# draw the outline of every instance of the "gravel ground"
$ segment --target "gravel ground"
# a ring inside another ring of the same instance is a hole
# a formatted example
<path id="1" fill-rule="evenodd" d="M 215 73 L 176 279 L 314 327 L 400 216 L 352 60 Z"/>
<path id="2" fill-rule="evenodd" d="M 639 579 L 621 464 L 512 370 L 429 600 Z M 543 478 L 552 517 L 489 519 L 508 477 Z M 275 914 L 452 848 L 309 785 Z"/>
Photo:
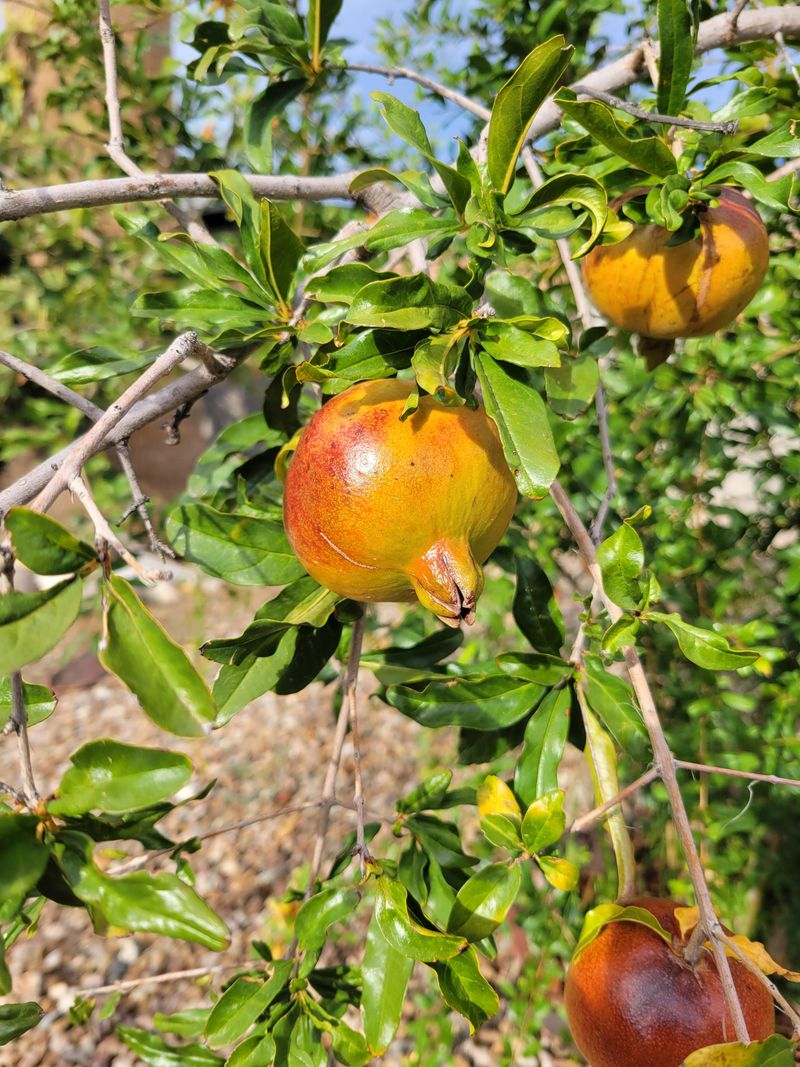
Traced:
<path id="1" fill-rule="evenodd" d="M 260 937 L 277 949 L 290 936 L 284 912 L 276 902 L 289 886 L 292 870 L 311 855 L 318 817 L 313 809 L 211 837 L 192 859 L 200 894 L 229 922 L 232 946 L 221 955 L 181 942 L 144 935 L 113 939 L 95 935 L 85 911 L 46 904 L 36 936 L 19 940 L 8 956 L 14 979 L 13 1000 L 37 1000 L 47 1013 L 43 1024 L 0 1052 L 1 1067 L 55 1067 L 66 1064 L 130 1067 L 139 1062 L 115 1036 L 116 1023 L 149 1027 L 152 1014 L 208 1003 L 202 982 L 184 980 L 139 987 L 123 996 L 112 1019 L 70 1028 L 65 1014 L 80 989 L 182 969 L 234 965 L 247 959 L 247 944 Z M 31 731 L 34 767 L 41 793 L 54 789 L 69 760 L 69 754 L 91 738 L 112 737 L 132 743 L 183 750 L 195 764 L 192 791 L 215 778 L 217 783 L 206 801 L 181 807 L 161 823 L 167 834 L 177 840 L 318 798 L 332 734 L 331 690 L 317 685 L 294 697 L 266 695 L 238 714 L 225 728 L 202 740 L 183 740 L 163 734 L 144 716 L 130 692 L 100 669 L 90 649 L 97 611 L 78 622 L 63 651 L 36 665 L 28 680 L 53 684 L 60 701 L 52 719 Z M 393 802 L 433 766 L 449 765 L 454 755 L 454 733 L 426 731 L 378 701 L 363 697 L 361 719 L 363 772 L 368 805 L 376 811 L 393 811 Z M 177 582 L 148 593 L 149 606 L 178 641 L 193 649 L 205 638 L 237 633 L 263 598 L 263 591 L 235 591 L 213 580 L 179 575 Z M 498 1063 L 503 1021 L 470 1039 L 465 1032 L 453 1063 L 486 1067 Z M 351 812 L 333 810 L 326 854 L 331 857 L 354 822 Z M 0 740 L 0 779 L 16 781 L 14 741 L 10 736 Z M 526 946 L 509 937 L 508 953 L 501 950 L 506 979 L 519 972 Z M 343 754 L 339 793 L 349 801 L 352 787 L 352 745 Z M 554 1067 L 572 1062 L 546 1053 L 516 1062 L 522 1067 Z M 382 1061 L 391 1065 L 410 1062 L 408 1043 Z"/>

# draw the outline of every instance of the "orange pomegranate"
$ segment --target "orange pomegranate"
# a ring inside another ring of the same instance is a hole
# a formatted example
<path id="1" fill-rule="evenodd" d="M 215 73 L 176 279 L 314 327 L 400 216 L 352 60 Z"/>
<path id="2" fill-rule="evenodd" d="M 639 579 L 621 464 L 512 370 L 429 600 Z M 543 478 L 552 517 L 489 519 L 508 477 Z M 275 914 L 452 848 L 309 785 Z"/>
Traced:
<path id="1" fill-rule="evenodd" d="M 677 904 L 667 899 L 644 897 L 626 902 L 651 912 L 672 938 L 672 946 L 639 922 L 621 921 L 608 924 L 571 964 L 566 980 L 565 999 L 568 1020 L 575 1043 L 592 1067 L 679 1067 L 690 1053 L 705 1046 L 737 1040 L 712 955 L 704 949 L 696 965 L 692 967 L 682 954 L 686 944 L 674 915 Z M 738 960 L 730 959 L 731 970 L 751 1040 L 763 1040 L 774 1032 L 774 1009 L 770 993 Z"/>
<path id="2" fill-rule="evenodd" d="M 284 493 L 284 525 L 293 550 L 311 575 L 325 587 L 359 601 L 409 601 L 415 597 L 447 624 L 472 623 L 483 580 L 481 565 L 498 543 L 511 519 L 516 499 L 515 483 L 504 458 L 496 428 L 483 410 L 443 405 L 432 396 L 422 396 L 417 410 L 405 420 L 399 419 L 414 383 L 392 379 L 358 383 L 324 405 L 310 421 L 289 464 Z"/>
<path id="3" fill-rule="evenodd" d="M 590 297 L 602 314 L 621 329 L 662 340 L 709 335 L 729 324 L 748 304 L 759 289 L 767 271 L 769 251 L 767 230 L 752 203 L 736 190 L 725 188 L 718 191 L 718 207 L 696 208 L 700 234 L 682 244 L 667 247 L 674 234 L 655 224 L 637 225 L 626 239 L 614 245 L 596 247 L 583 259 L 583 275 Z M 636 191 L 616 201 L 613 206 L 634 195 Z"/>

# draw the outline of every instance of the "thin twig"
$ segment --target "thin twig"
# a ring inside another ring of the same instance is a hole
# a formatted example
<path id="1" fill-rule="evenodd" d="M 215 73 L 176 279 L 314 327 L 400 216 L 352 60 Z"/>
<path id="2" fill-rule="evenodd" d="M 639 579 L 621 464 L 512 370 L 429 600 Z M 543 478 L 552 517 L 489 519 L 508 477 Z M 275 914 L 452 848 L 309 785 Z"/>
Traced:
<path id="1" fill-rule="evenodd" d="M 25 703 L 22 676 L 20 671 L 12 671 L 11 676 L 12 712 L 10 720 L 17 735 L 20 767 L 23 787 L 22 791 L 28 806 L 32 808 L 36 806 L 41 799 L 36 786 L 33 772 L 28 731 L 28 718 Z"/>
<path id="2" fill-rule="evenodd" d="M 740 947 L 723 929 L 721 924 L 717 919 L 715 934 L 729 952 L 737 958 L 742 965 L 768 989 L 774 999 L 792 1022 L 793 1034 L 796 1038 L 800 1036 L 800 1015 L 794 1007 L 769 978 L 747 954 L 742 951 Z"/>
<path id="3" fill-rule="evenodd" d="M 739 125 L 738 120 L 732 120 L 719 123 L 694 120 L 645 110 L 603 90 L 593 89 L 578 83 L 572 90 L 579 95 L 584 95 L 607 104 L 636 118 L 654 123 L 731 135 L 735 134 Z"/>
<path id="4" fill-rule="evenodd" d="M 18 790 L 7 783 L 3 782 L 0 782 L 0 794 L 4 794 L 12 798 L 15 804 L 21 807 L 27 807 L 27 802 L 25 796 Z"/>
<path id="5" fill-rule="evenodd" d="M 678 783 L 675 759 L 668 745 L 651 690 L 635 647 L 628 646 L 623 650 L 626 666 L 653 749 L 654 765 L 667 790 L 673 822 L 684 854 L 700 912 L 700 919 L 709 935 L 717 969 L 738 1041 L 748 1043 L 748 1032 L 726 954 L 713 931 L 716 917 L 687 812 Z M 568 496 L 556 479 L 551 486 L 551 495 L 575 541 L 591 576 L 601 595 L 607 612 L 613 623 L 621 617 L 622 612 L 605 593 L 593 541 Z"/>
<path id="6" fill-rule="evenodd" d="M 376 74 L 391 81 L 397 78 L 410 80 L 430 90 L 443 98 L 455 103 L 465 110 L 485 121 L 489 119 L 491 114 L 490 110 L 459 92 L 444 85 L 425 75 L 404 67 L 389 67 L 352 63 L 347 62 L 347 69 L 354 71 Z"/>
<path id="7" fill-rule="evenodd" d="M 150 584 L 169 577 L 169 573 L 158 571 L 149 571 L 144 569 L 116 535 L 107 520 L 99 509 L 83 476 L 77 474 L 68 482 L 68 488 L 80 502 L 93 522 L 98 548 L 104 542 L 111 546 L 143 582 Z"/>
<path id="8" fill-rule="evenodd" d="M 84 998 L 108 993 L 121 992 L 126 992 L 147 984 L 158 984 L 197 978 L 233 969 L 252 969 L 259 966 L 259 961 L 251 960 L 225 964 L 218 964 L 207 967 L 179 970 L 133 979 L 123 980 L 113 983 L 85 988 L 74 987 L 70 992 L 77 997 Z"/>
<path id="9" fill-rule="evenodd" d="M 730 15 L 730 24 L 731 32 L 735 33 L 741 13 L 747 5 L 750 0 L 737 0 L 737 1 Z"/>
<path id="10" fill-rule="evenodd" d="M 4 351 L 0 351 L 0 363 L 25 377 L 30 381 L 81 412 L 94 423 L 98 422 L 104 414 L 103 409 L 59 381 L 37 368 Z M 171 547 L 163 543 L 158 537 L 153 526 L 147 507 L 148 500 L 141 491 L 136 472 L 131 459 L 127 442 L 121 442 L 115 447 L 123 471 L 131 489 L 133 502 L 118 525 L 134 510 L 138 513 L 146 530 L 152 550 L 157 552 L 164 558 L 168 556 L 174 559 L 175 554 Z"/>
<path id="11" fill-rule="evenodd" d="M 154 383 L 167 374 L 190 355 L 210 353 L 209 349 L 201 343 L 194 331 L 188 331 L 177 338 L 103 414 L 93 427 L 69 453 L 35 501 L 34 508 L 45 512 L 79 472 L 86 461 L 97 449 L 98 443 L 106 440 L 110 432 L 124 417 L 133 405 L 145 395 Z"/>
<path id="12" fill-rule="evenodd" d="M 723 767 L 692 762 L 679 759 L 675 759 L 676 767 L 687 770 L 708 774 L 716 774 L 767 783 L 774 785 L 782 785 L 796 788 L 800 788 L 800 780 L 785 778 L 779 776 L 754 772 L 749 772 Z"/>
<path id="13" fill-rule="evenodd" d="M 604 468 L 606 475 L 606 489 L 590 529 L 590 535 L 595 544 L 599 543 L 602 538 L 603 527 L 611 505 L 618 491 L 612 450 L 610 441 L 608 408 L 604 388 L 599 381 L 595 395 L 595 405 L 598 422 Z"/>
<path id="14" fill-rule="evenodd" d="M 349 722 L 352 733 L 354 770 L 354 805 L 357 815 L 356 846 L 361 878 L 366 877 L 366 863 L 370 859 L 365 840 L 365 803 L 361 767 L 360 736 L 358 718 L 358 703 L 357 698 L 358 676 L 365 626 L 365 613 L 353 623 L 350 648 L 344 686 L 349 712 Z"/>
<path id="15" fill-rule="evenodd" d="M 627 798 L 648 785 L 659 776 L 658 771 L 655 767 L 651 768 L 617 794 L 602 804 L 574 820 L 569 829 L 569 833 L 582 833 L 589 829 L 592 825 Z"/>
<path id="16" fill-rule="evenodd" d="M 98 0 L 99 30 L 102 47 L 105 82 L 105 95 L 109 129 L 109 139 L 106 145 L 108 154 L 124 173 L 132 177 L 142 177 L 144 172 L 125 152 L 118 84 L 115 37 L 111 19 L 110 0 Z M 179 223 L 193 239 L 199 243 L 213 245 L 217 243 L 204 224 L 192 217 L 171 200 L 163 199 L 159 202 Z"/>

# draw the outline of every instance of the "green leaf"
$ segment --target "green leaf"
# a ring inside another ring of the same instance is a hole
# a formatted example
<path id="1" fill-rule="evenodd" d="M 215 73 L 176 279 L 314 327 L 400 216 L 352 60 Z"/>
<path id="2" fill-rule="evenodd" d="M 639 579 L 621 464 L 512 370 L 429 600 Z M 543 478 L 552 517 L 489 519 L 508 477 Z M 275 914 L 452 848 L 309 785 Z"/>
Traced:
<path id="1" fill-rule="evenodd" d="M 433 968 L 436 973 L 441 993 L 448 1006 L 467 1018 L 473 1031 L 498 1012 L 500 1007 L 497 994 L 481 973 L 475 948 L 471 944 L 465 952 L 451 960 L 432 964 Z"/>
<path id="2" fill-rule="evenodd" d="M 116 878 L 105 875 L 94 863 L 92 856 L 94 842 L 85 834 L 72 831 L 60 831 L 52 852 L 72 891 L 81 900 L 109 926 L 132 931 L 144 931 L 198 943 L 216 951 L 226 948 L 229 940 L 227 927 L 189 885 L 175 875 L 167 873 L 154 875 L 141 871 Z"/>
<path id="3" fill-rule="evenodd" d="M 591 354 L 564 360 L 559 368 L 546 369 L 544 373 L 545 387 L 550 408 L 563 418 L 572 420 L 582 413 L 594 398 L 599 382 L 599 368 L 596 360 Z"/>
<path id="4" fill-rule="evenodd" d="M 535 707 L 545 691 L 545 686 L 498 674 L 461 678 L 430 684 L 419 690 L 403 686 L 390 686 L 386 695 L 387 702 L 423 726 L 432 728 L 453 725 L 488 731 L 497 730 L 517 722 Z"/>
<path id="5" fill-rule="evenodd" d="M 240 230 L 243 252 L 248 266 L 261 285 L 268 291 L 272 290 L 261 252 L 261 208 L 244 176 L 231 169 L 225 169 L 209 174 L 219 185 L 221 196 L 233 215 L 235 221 Z"/>
<path id="6" fill-rule="evenodd" d="M 190 780 L 192 772 L 192 763 L 184 754 L 160 749 L 139 747 L 105 739 L 86 744 L 71 755 L 71 766 L 64 775 L 58 788 L 59 799 L 48 803 L 48 812 L 62 816 L 76 816 L 95 809 L 110 813 L 120 813 L 150 806 L 173 795 Z"/>
<path id="7" fill-rule="evenodd" d="M 452 771 L 448 769 L 434 774 L 430 776 L 412 790 L 408 795 L 397 802 L 396 808 L 399 813 L 407 813 L 423 811 L 427 809 L 436 809 L 440 807 L 452 780 Z"/>
<path id="8" fill-rule="evenodd" d="M 295 919 L 295 935 L 299 948 L 308 954 L 316 952 L 324 943 L 330 926 L 352 915 L 360 902 L 360 895 L 356 890 L 346 887 L 332 887 L 323 890 L 308 899 L 301 907 Z"/>
<path id="9" fill-rule="evenodd" d="M 541 652 L 558 655 L 565 638 L 564 622 L 549 580 L 545 572 L 533 558 L 528 556 L 518 556 L 516 560 L 516 587 L 512 610 L 517 625 L 532 647 Z"/>
<path id="10" fill-rule="evenodd" d="M 624 647 L 635 644 L 635 639 L 640 627 L 640 622 L 638 618 L 624 614 L 604 632 L 601 643 L 601 650 L 614 653 Z"/>
<path id="11" fill-rule="evenodd" d="M 45 686 L 31 684 L 23 682 L 23 698 L 27 716 L 27 723 L 29 727 L 37 724 L 48 718 L 54 711 L 57 703 L 57 699 L 52 690 Z M 0 731 L 6 725 L 13 711 L 13 703 L 11 681 L 10 677 L 0 677 Z"/>
<path id="12" fill-rule="evenodd" d="M 350 304 L 358 291 L 371 282 L 388 280 L 397 276 L 390 272 L 380 272 L 365 263 L 353 262 L 334 267 L 326 273 L 310 279 L 306 285 L 306 292 L 316 300 L 325 303 L 337 303 Z"/>
<path id="13" fill-rule="evenodd" d="M 573 254 L 572 258 L 577 259 L 586 254 L 600 238 L 608 215 L 607 195 L 602 185 L 595 179 L 587 175 L 564 173 L 549 179 L 536 189 L 523 208 L 518 212 L 517 217 L 527 225 L 537 228 L 537 212 L 564 205 L 575 211 L 575 204 L 580 211 L 588 213 L 590 224 L 590 233 L 588 238 Z"/>
<path id="14" fill-rule="evenodd" d="M 651 912 L 643 908 L 612 903 L 605 903 L 597 906 L 586 913 L 582 930 L 573 955 L 573 963 L 580 954 L 600 933 L 605 926 L 612 922 L 625 921 L 638 923 L 647 927 L 664 940 L 670 946 L 672 942 L 671 935 L 665 930 Z"/>
<path id="15" fill-rule="evenodd" d="M 6 1045 L 37 1025 L 41 1019 L 44 1013 L 41 1007 L 35 1002 L 26 1002 L 0 1005 L 0 1045 Z"/>
<path id="16" fill-rule="evenodd" d="M 3 860 L 0 870 L 0 903 L 17 898 L 23 898 L 36 884 L 43 873 L 49 858 L 49 850 L 37 837 L 38 818 L 30 815 L 0 813 L 0 854 Z"/>
<path id="17" fill-rule="evenodd" d="M 566 825 L 566 819 L 563 808 L 564 802 L 564 792 L 557 788 L 547 791 L 531 803 L 525 813 L 522 823 L 522 838 L 529 853 L 537 853 L 555 844 L 563 835 Z"/>
<path id="18" fill-rule="evenodd" d="M 608 106 L 595 100 L 579 101 L 571 90 L 561 89 L 554 98 L 554 102 L 569 116 L 579 123 L 596 140 L 634 167 L 660 178 L 677 171 L 677 163 L 665 141 L 656 136 L 636 137 L 636 125 L 619 120 Z"/>
<path id="19" fill-rule="evenodd" d="M 166 1015 L 157 1011 L 153 1016 L 153 1023 L 155 1027 L 163 1032 L 173 1033 L 185 1037 L 195 1037 L 202 1034 L 211 1009 L 207 1008 L 193 1008 Z"/>
<path id="20" fill-rule="evenodd" d="M 52 377 L 70 386 L 91 384 L 134 372 L 141 372 L 153 360 L 145 353 L 138 352 L 130 357 L 122 357 L 117 351 L 101 346 L 73 351 L 64 356 L 55 363 L 49 366 L 48 371 Z"/>
<path id="21" fill-rule="evenodd" d="M 696 31 L 692 11 L 686 0 L 658 0 L 659 52 L 657 97 L 658 111 L 670 115 L 679 115 L 684 106 L 687 88 L 693 65 Z"/>
<path id="22" fill-rule="evenodd" d="M 59 575 L 78 571 L 86 565 L 97 561 L 97 552 L 93 547 L 77 539 L 65 528 L 47 515 L 21 507 L 14 507 L 9 510 L 5 518 L 5 524 L 12 536 L 16 558 L 35 573 L 45 575 Z"/>
<path id="23" fill-rule="evenodd" d="M 205 1037 L 210 1047 L 215 1049 L 237 1042 L 256 1022 L 289 982 L 294 964 L 293 959 L 276 961 L 272 966 L 272 973 L 266 981 L 244 976 L 238 978 L 228 987 L 212 1009 L 205 1027 Z"/>
<path id="24" fill-rule="evenodd" d="M 774 1035 L 763 1041 L 758 1041 L 748 1044 L 732 1043 L 709 1046 L 691 1053 L 685 1061 L 683 1067 L 794 1067 L 797 1045 L 784 1036 Z"/>
<path id="25" fill-rule="evenodd" d="M 573 665 L 557 656 L 544 653 L 503 653 L 496 657 L 497 666 L 505 673 L 518 678 L 534 682 L 548 688 L 558 685 L 571 676 L 574 670 Z"/>
<path id="26" fill-rule="evenodd" d="M 635 529 L 626 521 L 619 528 L 597 547 L 597 559 L 601 569 L 605 591 L 614 602 L 624 609 L 633 610 L 638 608 L 642 599 L 642 589 L 638 580 L 644 566 L 644 551 L 641 539 Z"/>
<path id="27" fill-rule="evenodd" d="M 417 345 L 411 362 L 417 384 L 429 394 L 434 394 L 440 389 L 452 388 L 448 380 L 456 370 L 461 352 L 461 346 L 458 342 L 457 334 L 445 334 L 428 337 Z"/>
<path id="28" fill-rule="evenodd" d="M 226 665 L 222 667 L 213 684 L 212 695 L 218 709 L 214 725 L 218 728 L 226 724 L 239 711 L 266 692 L 274 690 L 294 659 L 297 645 L 298 631 L 290 629 L 283 632 L 274 651 L 269 655 L 256 658 L 247 657 L 241 665 Z"/>
<path id="29" fill-rule="evenodd" d="M 180 736 L 204 736 L 216 716 L 216 710 L 207 686 L 195 669 L 183 649 L 171 639 L 138 598 L 129 583 L 112 573 L 105 585 L 107 601 L 105 647 L 101 647 L 98 656 L 104 668 L 119 678 L 135 694 L 148 717 L 161 728 Z"/>
<path id="30" fill-rule="evenodd" d="M 135 1027 L 119 1026 L 116 1031 L 126 1045 L 145 1063 L 153 1067 L 221 1067 L 224 1061 L 206 1048 L 196 1044 L 175 1046 L 166 1042 L 156 1034 Z"/>
<path id="31" fill-rule="evenodd" d="M 753 663 L 760 657 L 757 652 L 731 647 L 725 638 L 720 634 L 688 624 L 676 613 L 651 612 L 645 616 L 650 621 L 660 622 L 668 627 L 676 638 L 681 651 L 687 659 L 699 666 L 711 670 L 734 670 Z"/>
<path id="32" fill-rule="evenodd" d="M 526 726 L 524 746 L 517 763 L 514 783 L 516 792 L 527 806 L 539 797 L 557 788 L 557 770 L 562 758 L 569 730 L 570 718 L 571 694 L 569 688 L 554 689 L 547 694 Z"/>
<path id="33" fill-rule="evenodd" d="M 563 36 L 559 34 L 532 50 L 498 93 L 493 105 L 487 138 L 488 176 L 496 191 L 503 194 L 507 193 L 512 183 L 518 158 L 528 131 L 538 109 L 554 88 L 569 62 L 574 48 L 565 45 Z"/>
<path id="34" fill-rule="evenodd" d="M 540 337 L 535 332 L 522 329 L 512 323 L 495 320 L 487 320 L 479 326 L 478 332 L 481 347 L 495 359 L 523 367 L 556 367 L 560 365 L 561 358 L 558 347 L 552 340 Z"/>
<path id="35" fill-rule="evenodd" d="M 38 660 L 58 643 L 74 621 L 80 608 L 82 589 L 82 582 L 77 578 L 69 578 L 48 589 L 32 593 L 10 592 L 0 598 L 0 675 L 9 675 L 29 663 Z"/>
<path id="36" fill-rule="evenodd" d="M 276 1051 L 276 1042 L 270 1033 L 263 1036 L 256 1035 L 247 1039 L 236 1048 L 225 1062 L 225 1067 L 263 1067 L 274 1062 Z"/>
<path id="37" fill-rule="evenodd" d="M 769 180 L 754 165 L 736 159 L 715 168 L 702 178 L 702 187 L 707 189 L 731 179 L 751 193 L 756 200 L 777 211 L 785 212 L 793 210 L 794 191 L 796 184 L 795 174 L 788 174 L 776 180 Z"/>
<path id="38" fill-rule="evenodd" d="M 800 157 L 800 136 L 796 135 L 796 124 L 794 120 L 779 127 L 761 139 L 747 146 L 748 153 L 771 158 L 777 158 L 792 159 Z"/>
<path id="39" fill-rule="evenodd" d="M 516 899 L 521 883 L 521 871 L 516 863 L 494 863 L 483 868 L 470 877 L 458 891 L 447 925 L 448 932 L 462 935 L 472 942 L 488 937 L 503 921 Z"/>
<path id="40" fill-rule="evenodd" d="M 558 472 L 560 464 L 548 419 L 546 406 L 538 392 L 525 380 L 510 375 L 486 354 L 478 352 L 475 356 L 475 367 L 482 387 L 486 411 L 497 425 L 506 459 L 515 476 L 519 491 L 525 496 L 538 499 L 546 495 Z"/>
<path id="41" fill-rule="evenodd" d="M 548 882 L 555 888 L 564 892 L 570 892 L 577 886 L 579 878 L 579 871 L 576 865 L 563 857 L 551 856 L 537 856 L 536 861 Z"/>
<path id="42" fill-rule="evenodd" d="M 639 711 L 633 699 L 633 693 L 627 682 L 606 670 L 600 657 L 591 653 L 586 653 L 584 659 L 587 699 L 592 709 L 610 732 L 619 746 L 637 761 L 645 762 L 650 752 L 648 735 Z"/>
<path id="43" fill-rule="evenodd" d="M 477 858 L 464 853 L 459 833 L 456 827 L 435 816 L 418 813 L 407 817 L 404 826 L 418 841 L 425 852 L 443 867 L 454 869 L 463 869 L 477 864 Z"/>
<path id="44" fill-rule="evenodd" d="M 522 849 L 521 829 L 522 813 L 514 794 L 505 782 L 497 776 L 488 775 L 477 789 L 476 800 L 481 828 L 488 840 L 498 846 L 518 850 Z"/>
<path id="45" fill-rule="evenodd" d="M 259 247 L 269 286 L 276 296 L 281 307 L 288 315 L 291 311 L 289 300 L 293 276 L 305 248 L 302 242 L 289 227 L 278 208 L 268 200 L 263 199 L 260 203 Z"/>
<path id="46" fill-rule="evenodd" d="M 344 321 L 354 325 L 409 330 L 432 328 L 440 330 L 451 329 L 470 315 L 472 300 L 462 287 L 433 282 L 425 273 L 368 283 L 355 296 Z"/>
<path id="47" fill-rule="evenodd" d="M 456 211 L 462 216 L 472 192 L 470 181 L 456 169 L 441 162 L 435 157 L 426 131 L 418 112 L 409 107 L 389 94 L 381 92 L 373 92 L 372 97 L 381 105 L 383 118 L 394 132 L 419 152 L 434 167 L 440 178 Z"/>
<path id="48" fill-rule="evenodd" d="M 414 961 L 390 945 L 381 931 L 374 911 L 369 925 L 361 968 L 362 983 L 361 1011 L 363 1016 L 365 1037 L 369 1048 L 374 1056 L 380 1056 L 387 1050 L 397 1031 L 402 1016 L 407 986 L 413 969 Z"/>
<path id="49" fill-rule="evenodd" d="M 386 941 L 397 951 L 410 959 L 428 962 L 452 958 L 464 950 L 467 943 L 464 938 L 440 933 L 422 926 L 409 917 L 407 901 L 407 891 L 401 883 L 382 875 L 376 882 L 377 893 L 375 908 L 375 919 Z"/>
<path id="50" fill-rule="evenodd" d="M 342 7 L 342 0 L 310 0 L 306 18 L 308 41 L 314 70 L 320 70 L 320 58 L 331 28 Z"/>
<path id="51" fill-rule="evenodd" d="M 246 515 L 223 513 L 201 503 L 189 503 L 172 510 L 166 521 L 167 534 L 177 552 L 185 559 L 198 565 L 207 573 L 238 585 L 280 586 L 295 580 L 305 573 L 288 544 L 282 526 L 275 522 Z"/>

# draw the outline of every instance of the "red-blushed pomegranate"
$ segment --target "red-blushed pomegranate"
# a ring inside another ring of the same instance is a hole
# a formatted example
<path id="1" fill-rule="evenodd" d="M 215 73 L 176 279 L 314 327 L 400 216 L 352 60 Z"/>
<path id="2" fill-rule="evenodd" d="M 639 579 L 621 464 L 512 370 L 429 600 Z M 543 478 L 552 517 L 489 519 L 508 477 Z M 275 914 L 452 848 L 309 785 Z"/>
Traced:
<path id="1" fill-rule="evenodd" d="M 665 340 L 708 335 L 728 325 L 749 303 L 762 284 L 768 266 L 769 252 L 768 234 L 754 205 L 738 191 L 725 188 L 718 191 L 719 206 L 697 211 L 700 234 L 678 246 L 666 247 L 674 235 L 656 224 L 636 225 L 630 235 L 618 244 L 595 247 L 583 260 L 583 275 L 589 294 L 600 312 L 615 325 L 645 337 Z M 611 204 L 617 207 L 624 197 Z"/>
<path id="2" fill-rule="evenodd" d="M 474 621 L 475 606 L 483 586 L 482 564 L 496 546 L 508 526 L 516 503 L 516 485 L 504 458 L 496 427 L 483 410 L 443 405 L 430 395 L 421 398 L 417 411 L 403 421 L 400 416 L 414 383 L 393 379 L 359 383 L 326 403 L 309 422 L 289 463 L 284 492 L 284 524 L 292 548 L 309 573 L 324 586 L 344 596 L 361 601 L 419 601 L 450 625 Z"/>
<path id="3" fill-rule="evenodd" d="M 575 1042 L 591 1067 L 679 1067 L 690 1053 L 705 1046 L 736 1041 L 733 1024 L 726 1007 L 721 984 L 711 953 L 704 949 L 695 967 L 691 967 L 682 954 L 686 943 L 673 913 L 679 905 L 668 899 L 644 897 L 625 902 L 650 911 L 673 939 L 672 948 L 658 934 L 639 923 L 626 921 L 609 923 L 570 965 L 566 981 L 565 998 L 568 1022 Z M 731 969 L 751 1040 L 764 1040 L 774 1032 L 774 1009 L 770 993 L 738 960 L 730 959 Z"/>

